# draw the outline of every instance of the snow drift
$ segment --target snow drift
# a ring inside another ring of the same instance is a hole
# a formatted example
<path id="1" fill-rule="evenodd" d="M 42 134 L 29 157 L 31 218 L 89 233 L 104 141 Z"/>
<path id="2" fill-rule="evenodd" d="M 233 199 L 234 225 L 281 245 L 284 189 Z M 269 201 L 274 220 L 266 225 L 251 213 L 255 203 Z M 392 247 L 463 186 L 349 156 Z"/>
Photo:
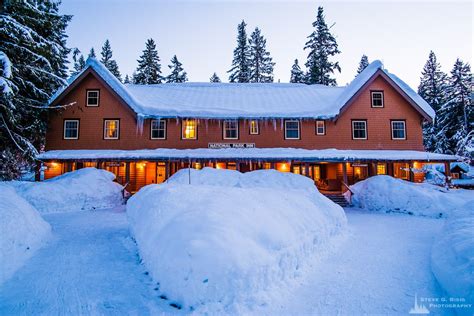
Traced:
<path id="1" fill-rule="evenodd" d="M 113 182 L 115 175 L 109 171 L 93 168 L 86 168 L 75 171 L 66 173 L 60 176 L 41 182 L 10 182 L 11 185 L 15 187 L 17 193 L 34 206 L 40 213 L 63 212 L 69 211 L 90 210 L 104 208 L 110 208 L 121 204 L 123 200 L 122 195 L 122 187 L 117 183 Z"/>
<path id="2" fill-rule="evenodd" d="M 160 284 L 160 291 L 170 299 L 184 306 L 196 308 L 200 306 L 223 306 L 227 309 L 235 303 L 245 301 L 250 307 L 268 288 L 276 288 L 297 276 L 310 257 L 316 255 L 330 247 L 331 238 L 342 233 L 346 225 L 346 218 L 342 208 L 319 193 L 310 179 L 289 173 L 284 174 L 273 170 L 263 170 L 242 174 L 236 171 L 205 168 L 201 171 L 191 170 L 191 186 L 187 169 L 177 172 L 166 184 L 146 186 L 128 201 L 127 211 L 132 233 L 137 242 L 142 260 L 154 279 Z"/>
<path id="3" fill-rule="evenodd" d="M 49 224 L 43 220 L 37 211 L 25 200 L 18 195 L 13 188 L 7 185 L 0 184 L 0 266 L 0 284 L 10 277 L 29 258 L 49 239 L 51 232 L 51 228 Z"/>

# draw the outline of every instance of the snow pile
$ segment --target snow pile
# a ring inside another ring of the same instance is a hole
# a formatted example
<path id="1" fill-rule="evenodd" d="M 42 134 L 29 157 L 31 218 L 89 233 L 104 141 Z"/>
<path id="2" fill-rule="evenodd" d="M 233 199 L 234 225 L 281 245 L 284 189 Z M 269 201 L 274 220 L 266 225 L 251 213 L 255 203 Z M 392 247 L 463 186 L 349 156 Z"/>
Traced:
<path id="1" fill-rule="evenodd" d="M 101 170 L 94 168 L 85 168 L 75 171 L 66 173 L 60 176 L 41 182 L 10 182 L 16 189 L 18 194 L 34 206 L 40 213 L 63 212 L 109 208 L 122 204 L 123 200 L 122 195 L 122 186 L 117 183 L 113 182 L 115 175 L 105 170 Z"/>
<path id="2" fill-rule="evenodd" d="M 474 315 L 474 202 L 472 201 L 454 213 L 452 217 L 447 220 L 443 231 L 433 246 L 431 258 L 431 264 L 433 273 L 441 285 L 450 297 L 464 298 L 466 302 L 457 302 L 460 303 L 472 304 L 471 308 L 461 307 L 457 309 L 459 315 Z"/>
<path id="3" fill-rule="evenodd" d="M 144 187 L 128 201 L 127 210 L 132 233 L 136 239 L 142 259 L 155 281 L 159 282 L 161 293 L 176 303 L 187 307 L 209 309 L 233 309 L 243 302 L 245 307 L 255 306 L 259 300 L 264 300 L 270 289 L 281 289 L 283 284 L 298 276 L 310 257 L 319 255 L 330 247 L 332 238 L 344 232 L 346 225 L 346 218 L 342 208 L 329 200 L 318 192 L 311 180 L 302 176 L 270 170 L 263 170 L 242 174 L 236 171 L 205 168 L 201 171 L 191 170 L 191 185 L 189 185 L 188 169 L 182 170 L 169 179 L 168 183 Z"/>
<path id="4" fill-rule="evenodd" d="M 38 212 L 25 200 L 18 195 L 13 188 L 7 185 L 0 184 L 0 266 L 0 284 L 12 275 L 16 270 L 22 266 L 25 261 L 33 255 L 35 251 L 41 247 L 50 238 L 51 229 L 50 225 L 42 219 Z"/>

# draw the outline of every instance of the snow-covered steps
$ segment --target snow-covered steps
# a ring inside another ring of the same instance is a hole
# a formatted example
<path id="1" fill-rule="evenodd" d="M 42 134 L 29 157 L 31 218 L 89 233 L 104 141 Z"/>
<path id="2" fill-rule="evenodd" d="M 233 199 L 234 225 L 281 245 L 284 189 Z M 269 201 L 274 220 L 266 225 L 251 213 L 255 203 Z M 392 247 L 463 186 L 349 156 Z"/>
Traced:
<path id="1" fill-rule="evenodd" d="M 341 206 L 342 207 L 348 207 L 349 205 L 348 201 L 345 198 L 342 194 L 338 192 L 339 193 L 323 193 L 325 196 L 335 203 Z"/>

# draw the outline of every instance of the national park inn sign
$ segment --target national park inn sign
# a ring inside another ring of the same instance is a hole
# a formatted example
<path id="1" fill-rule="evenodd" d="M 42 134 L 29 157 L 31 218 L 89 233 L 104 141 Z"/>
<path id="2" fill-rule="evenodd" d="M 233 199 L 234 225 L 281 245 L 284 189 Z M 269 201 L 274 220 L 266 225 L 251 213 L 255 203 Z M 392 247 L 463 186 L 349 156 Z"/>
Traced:
<path id="1" fill-rule="evenodd" d="M 236 148 L 256 148 L 255 143 L 208 143 L 208 148 L 213 149 Z"/>

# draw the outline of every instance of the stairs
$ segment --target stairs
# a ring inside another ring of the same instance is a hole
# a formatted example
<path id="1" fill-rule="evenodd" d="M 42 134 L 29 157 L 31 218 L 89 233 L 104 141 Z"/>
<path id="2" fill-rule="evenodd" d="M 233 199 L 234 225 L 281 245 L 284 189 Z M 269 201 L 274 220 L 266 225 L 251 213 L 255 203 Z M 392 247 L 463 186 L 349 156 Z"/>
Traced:
<path id="1" fill-rule="evenodd" d="M 335 203 L 341 206 L 342 207 L 346 207 L 350 206 L 346 199 L 345 198 L 342 194 L 343 193 L 323 193 L 325 196 Z"/>

